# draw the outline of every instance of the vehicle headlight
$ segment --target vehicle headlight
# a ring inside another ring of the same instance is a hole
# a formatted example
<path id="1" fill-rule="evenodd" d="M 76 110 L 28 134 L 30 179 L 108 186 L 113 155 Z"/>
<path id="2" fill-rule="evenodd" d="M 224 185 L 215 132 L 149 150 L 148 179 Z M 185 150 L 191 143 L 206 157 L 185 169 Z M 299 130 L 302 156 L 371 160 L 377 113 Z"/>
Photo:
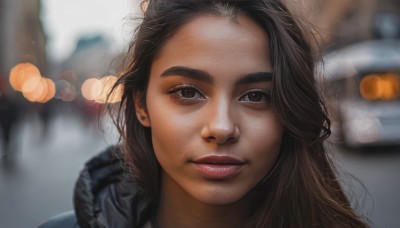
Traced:
<path id="1" fill-rule="evenodd" d="M 363 77 L 360 83 L 360 93 L 363 98 L 367 100 L 392 100 L 400 98 L 400 78 L 399 74 L 393 73 L 375 73 L 373 74 L 369 74 Z"/>

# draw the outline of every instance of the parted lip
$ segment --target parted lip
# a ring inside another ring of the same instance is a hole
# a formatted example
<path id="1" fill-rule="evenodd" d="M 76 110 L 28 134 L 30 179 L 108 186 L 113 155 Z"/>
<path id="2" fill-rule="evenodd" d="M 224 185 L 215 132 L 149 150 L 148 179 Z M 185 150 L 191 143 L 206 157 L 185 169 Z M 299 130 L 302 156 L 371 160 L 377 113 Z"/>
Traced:
<path id="1" fill-rule="evenodd" d="M 192 161 L 195 163 L 202 164 L 211 164 L 230 165 L 241 165 L 245 163 L 245 162 L 236 158 L 230 156 L 222 155 L 209 155 L 197 159 Z"/>

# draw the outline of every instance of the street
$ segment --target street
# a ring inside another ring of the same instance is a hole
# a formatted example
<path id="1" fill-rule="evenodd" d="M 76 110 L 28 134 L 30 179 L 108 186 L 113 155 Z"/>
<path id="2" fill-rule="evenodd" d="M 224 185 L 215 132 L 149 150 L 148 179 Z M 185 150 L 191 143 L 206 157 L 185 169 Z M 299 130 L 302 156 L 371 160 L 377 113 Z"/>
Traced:
<path id="1" fill-rule="evenodd" d="M 333 147 L 335 160 L 338 166 L 339 172 L 342 172 L 341 178 L 347 187 L 344 188 L 356 195 L 352 197 L 353 201 L 357 201 L 354 206 L 365 216 L 372 222 L 372 227 L 387 228 L 395 228 L 400 227 L 400 176 L 400 148 L 382 148 L 377 151 L 370 150 L 352 151 L 337 147 Z"/>
<path id="2" fill-rule="evenodd" d="M 42 140 L 40 132 L 43 130 L 37 118 L 33 116 L 27 119 L 21 124 L 18 136 L 19 146 L 19 152 L 15 155 L 14 163 L 8 164 L 1 162 L 0 167 L 0 228 L 17 228 L 34 227 L 52 216 L 72 209 L 72 196 L 74 183 L 82 166 L 86 160 L 106 147 L 116 142 L 115 133 L 109 122 L 104 129 L 104 133 L 100 133 L 96 127 L 85 125 L 74 115 L 58 114 L 50 122 L 47 136 Z M 385 227 L 392 228 L 399 227 L 400 221 L 400 148 L 386 149 L 380 152 L 355 152 L 331 145 L 332 154 L 341 174 L 340 178 L 345 185 L 349 194 L 354 191 L 354 195 L 350 197 L 359 211 L 373 223 L 372 227 Z M 356 177 L 360 182 L 354 181 Z"/>
<path id="3" fill-rule="evenodd" d="M 111 144 L 117 141 L 112 141 L 113 137 L 108 135 L 107 124 L 105 128 L 106 134 L 100 133 L 95 125 L 83 125 L 76 116 L 62 114 L 57 116 L 50 121 L 47 137 L 42 142 L 41 135 L 42 127 L 36 117 L 31 117 L 21 124 L 20 133 L 18 137 L 19 149 L 12 164 L 0 163 L 0 228 L 16 228 L 35 227 L 52 216 L 72 209 L 72 196 L 74 183 L 85 161 Z"/>

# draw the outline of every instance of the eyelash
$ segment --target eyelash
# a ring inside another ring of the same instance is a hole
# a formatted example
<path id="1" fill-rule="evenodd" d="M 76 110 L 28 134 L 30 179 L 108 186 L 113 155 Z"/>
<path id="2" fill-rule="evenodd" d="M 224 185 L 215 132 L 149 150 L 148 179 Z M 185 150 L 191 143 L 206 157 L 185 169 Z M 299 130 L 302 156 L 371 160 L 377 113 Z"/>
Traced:
<path id="1" fill-rule="evenodd" d="M 243 95 L 239 98 L 239 101 L 250 102 L 248 103 L 255 104 L 264 104 L 270 102 L 271 96 L 271 92 L 269 90 L 259 89 L 255 89 L 248 91 Z M 245 100 L 243 99 L 246 97 L 247 97 L 253 93 L 253 94 L 257 93 L 259 95 L 263 96 L 261 101 L 250 101 L 249 99 Z"/>
<path id="2" fill-rule="evenodd" d="M 198 99 L 204 100 L 206 97 L 197 89 L 194 86 L 186 84 L 180 84 L 178 85 L 177 85 L 168 90 L 168 92 L 171 96 L 173 98 L 185 103 L 189 103 L 189 104 L 198 102 L 200 100 Z M 182 92 L 182 91 L 186 89 L 189 90 L 193 90 L 193 91 L 197 97 L 198 96 L 200 98 L 187 98 L 182 95 Z M 177 94 L 180 92 L 181 94 Z"/>
<path id="3" fill-rule="evenodd" d="M 199 100 L 203 100 L 207 98 L 194 86 L 186 84 L 180 84 L 175 86 L 168 90 L 168 92 L 173 98 L 183 102 L 185 103 L 189 103 L 190 104 L 199 102 Z M 269 103 L 271 98 L 271 94 L 269 90 L 259 89 L 253 89 L 248 91 L 239 98 L 240 103 L 241 102 L 247 102 L 253 105 L 264 104 Z M 252 94 L 256 93 L 259 95 L 263 96 L 261 101 L 252 101 L 248 99 L 250 98 L 244 99 L 247 97 Z M 185 97 L 182 95 L 182 91 L 186 89 L 189 90 L 193 90 L 190 92 L 194 92 L 195 97 L 197 98 L 189 98 Z"/>

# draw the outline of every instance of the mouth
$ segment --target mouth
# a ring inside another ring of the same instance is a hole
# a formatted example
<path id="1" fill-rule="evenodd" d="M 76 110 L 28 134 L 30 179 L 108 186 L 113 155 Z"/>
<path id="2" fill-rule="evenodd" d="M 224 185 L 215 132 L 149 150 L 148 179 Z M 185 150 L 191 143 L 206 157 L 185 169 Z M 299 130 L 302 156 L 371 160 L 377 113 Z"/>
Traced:
<path id="1" fill-rule="evenodd" d="M 198 172 L 204 177 L 208 179 L 219 180 L 228 179 L 232 178 L 237 175 L 240 171 L 245 162 L 230 156 L 218 156 L 212 155 L 214 156 L 207 156 L 193 161 L 193 165 L 194 164 Z"/>

